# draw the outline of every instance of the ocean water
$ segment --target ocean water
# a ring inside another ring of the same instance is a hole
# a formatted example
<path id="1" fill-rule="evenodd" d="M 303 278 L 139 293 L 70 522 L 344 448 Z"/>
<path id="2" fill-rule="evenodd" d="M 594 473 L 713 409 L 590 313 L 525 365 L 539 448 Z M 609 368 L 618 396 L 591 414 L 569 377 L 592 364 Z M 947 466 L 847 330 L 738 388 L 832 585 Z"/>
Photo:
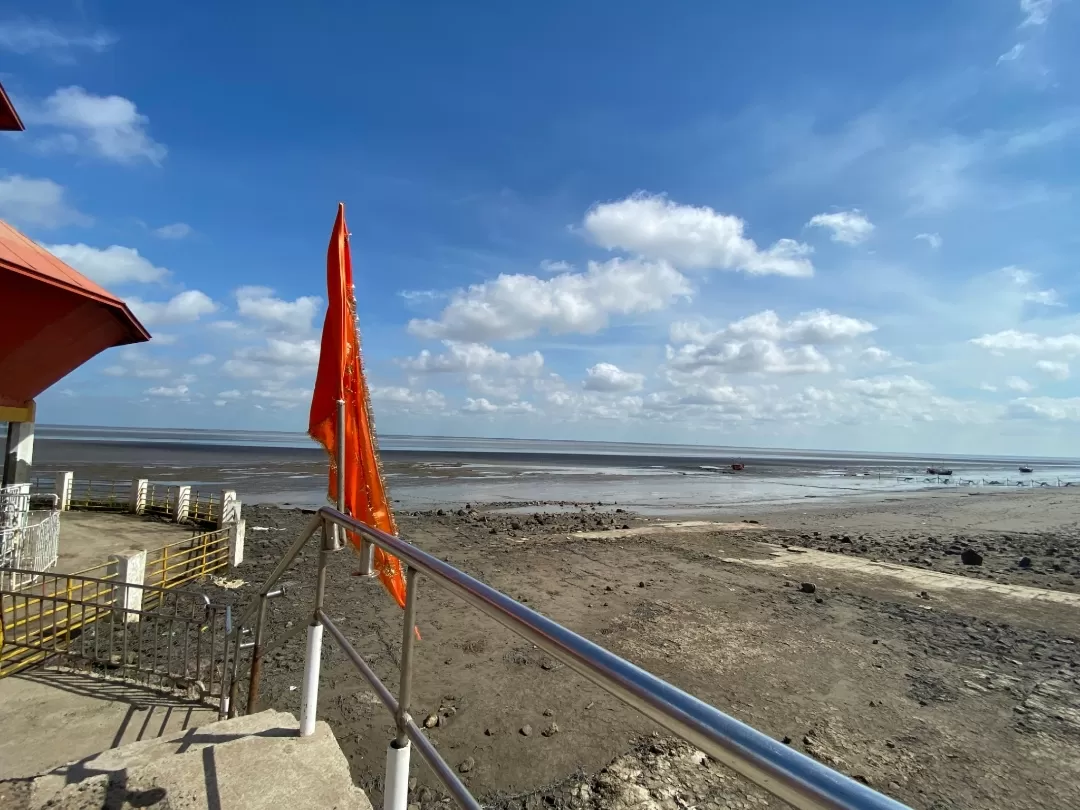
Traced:
<path id="1" fill-rule="evenodd" d="M 389 490 L 401 509 L 416 509 L 475 502 L 603 502 L 645 512 L 697 512 L 743 504 L 787 503 L 809 499 L 830 499 L 951 486 L 1029 488 L 1080 483 L 1080 460 L 981 456 L 947 456 L 762 448 L 386 435 L 379 439 Z M 119 478 L 144 477 L 163 482 L 235 488 L 244 501 L 316 506 L 325 502 L 326 454 L 301 433 L 163 429 L 143 429 L 41 425 L 38 429 L 35 470 L 75 469 L 77 477 Z M 950 478 L 926 475 L 927 466 L 946 466 L 954 471 Z M 1034 466 L 1033 474 L 1020 474 L 1020 464 Z M 739 473 L 730 468 L 734 461 L 746 465 Z"/>

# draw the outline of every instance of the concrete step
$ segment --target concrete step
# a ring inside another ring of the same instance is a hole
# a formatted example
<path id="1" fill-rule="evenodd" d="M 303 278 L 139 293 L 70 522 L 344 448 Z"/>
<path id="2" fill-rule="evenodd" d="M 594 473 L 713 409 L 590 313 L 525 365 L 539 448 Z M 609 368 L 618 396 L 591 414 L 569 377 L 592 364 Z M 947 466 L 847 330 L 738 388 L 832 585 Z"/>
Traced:
<path id="1" fill-rule="evenodd" d="M 327 724 L 317 723 L 315 735 L 303 739 L 296 736 L 297 722 L 292 715 L 271 711 L 202 726 L 171 738 L 145 741 L 113 749 L 34 778 L 25 801 L 25 810 L 125 810 L 137 807 L 159 807 L 174 810 L 300 810 L 304 808 L 334 808 L 338 810 L 372 810 L 364 792 L 353 785 L 346 760 Z"/>

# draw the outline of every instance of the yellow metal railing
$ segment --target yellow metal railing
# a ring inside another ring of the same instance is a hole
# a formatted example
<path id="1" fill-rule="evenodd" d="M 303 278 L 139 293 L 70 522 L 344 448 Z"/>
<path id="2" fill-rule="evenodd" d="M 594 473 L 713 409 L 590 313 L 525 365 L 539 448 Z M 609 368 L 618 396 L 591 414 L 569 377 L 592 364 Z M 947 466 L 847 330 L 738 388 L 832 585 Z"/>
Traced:
<path id="1" fill-rule="evenodd" d="M 194 535 L 190 538 L 166 545 L 148 554 L 144 581 L 147 585 L 163 588 L 173 588 L 202 579 L 211 574 L 227 568 L 229 563 L 228 528 Z M 149 592 L 145 598 L 152 599 L 155 595 Z"/>
<path id="2" fill-rule="evenodd" d="M 130 483 L 112 480 L 70 479 L 70 486 L 68 496 L 68 508 L 84 510 L 120 511 L 128 509 L 130 497 Z"/>

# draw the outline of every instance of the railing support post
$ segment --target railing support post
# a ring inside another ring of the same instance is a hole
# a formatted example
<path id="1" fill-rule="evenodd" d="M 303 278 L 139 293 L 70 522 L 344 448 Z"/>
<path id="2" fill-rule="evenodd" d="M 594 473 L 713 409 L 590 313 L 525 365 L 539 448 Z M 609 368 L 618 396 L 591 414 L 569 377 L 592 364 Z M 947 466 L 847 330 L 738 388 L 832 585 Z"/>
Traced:
<path id="1" fill-rule="evenodd" d="M 265 594 L 261 594 L 256 622 L 249 678 L 249 690 L 247 710 L 246 714 L 252 714 L 256 712 L 259 697 L 261 672 L 264 628 L 268 603 L 268 599 Z"/>
<path id="2" fill-rule="evenodd" d="M 405 572 L 406 586 L 406 597 L 403 620 L 402 645 L 397 713 L 395 718 L 396 726 L 396 737 L 388 746 L 384 791 L 384 810 L 406 810 L 408 803 L 408 788 L 411 746 L 407 733 L 408 711 L 411 699 L 417 589 L 417 570 L 407 565 Z"/>
<path id="3" fill-rule="evenodd" d="M 129 502 L 129 511 L 135 514 L 144 514 L 147 505 L 148 485 L 148 479 L 133 479 L 132 484 Z"/>
<path id="4" fill-rule="evenodd" d="M 319 555 L 314 609 L 307 632 L 307 642 L 304 675 L 302 687 L 299 736 L 309 736 L 314 733 L 317 715 L 319 676 L 320 678 L 323 629 L 319 614 L 323 607 L 325 595 L 326 571 L 329 555 L 336 545 L 335 531 L 324 521 L 322 532 L 322 540 Z"/>
<path id="5" fill-rule="evenodd" d="M 70 502 L 73 476 L 73 472 L 69 471 L 64 471 L 55 473 L 55 485 L 54 490 L 58 500 L 58 504 L 57 508 L 61 511 L 68 511 L 70 507 Z"/>
<path id="6" fill-rule="evenodd" d="M 387 760 L 384 787 L 384 801 L 383 810 L 406 810 L 408 805 L 408 791 L 411 745 L 408 741 L 400 748 L 395 740 L 389 746 L 387 752 Z"/>

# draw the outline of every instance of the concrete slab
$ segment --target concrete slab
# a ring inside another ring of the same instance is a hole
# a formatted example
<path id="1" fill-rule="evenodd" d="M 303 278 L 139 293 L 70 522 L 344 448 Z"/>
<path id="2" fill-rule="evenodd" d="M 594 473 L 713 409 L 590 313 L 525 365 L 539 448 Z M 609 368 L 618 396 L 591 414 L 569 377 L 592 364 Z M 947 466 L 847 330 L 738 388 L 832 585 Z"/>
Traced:
<path id="1" fill-rule="evenodd" d="M 5 731 L 0 737 L 0 779 L 28 777 L 127 743 L 172 735 L 216 721 L 216 710 L 136 685 L 105 680 L 75 673 L 44 670 L 35 671 L 0 679 L 0 727 Z"/>
<path id="2" fill-rule="evenodd" d="M 910 585 L 914 589 L 944 592 L 965 592 L 994 595 L 1027 602 L 1052 603 L 1080 607 L 1080 594 L 981 580 L 958 575 L 792 546 L 760 558 L 724 557 L 721 562 L 772 568 L 789 568 L 810 567 L 869 577 L 883 577 Z"/>
<path id="3" fill-rule="evenodd" d="M 723 522 L 689 520 L 685 521 L 666 521 L 625 529 L 607 529 L 572 533 L 570 536 L 583 539 L 618 539 L 668 533 L 675 530 L 684 533 L 725 532 L 739 532 L 759 530 L 768 528 L 757 523 L 737 522 Z"/>
<path id="4" fill-rule="evenodd" d="M 64 573 L 75 573 L 107 562 L 110 555 L 140 550 L 153 550 L 191 536 L 192 527 L 162 522 L 130 514 L 86 511 L 61 512 L 59 558 L 53 570 Z"/>

